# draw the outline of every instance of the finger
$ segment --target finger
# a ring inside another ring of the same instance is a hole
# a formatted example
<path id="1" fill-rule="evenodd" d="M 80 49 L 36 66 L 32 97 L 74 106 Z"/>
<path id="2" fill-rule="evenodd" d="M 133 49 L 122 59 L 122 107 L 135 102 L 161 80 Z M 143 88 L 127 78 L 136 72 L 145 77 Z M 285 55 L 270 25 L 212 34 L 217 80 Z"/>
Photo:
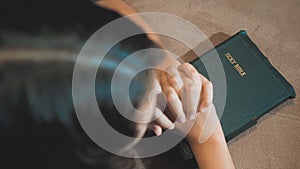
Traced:
<path id="1" fill-rule="evenodd" d="M 159 93 L 162 92 L 162 89 L 159 81 L 156 77 L 154 80 L 153 89 L 152 91 L 158 91 L 155 93 Z"/>
<path id="2" fill-rule="evenodd" d="M 185 99 L 181 99 L 184 101 L 183 106 L 184 106 L 184 110 L 191 120 L 194 119 L 199 105 L 200 95 L 202 87 L 201 79 L 199 78 L 199 74 L 197 70 L 190 64 L 189 63 L 185 63 L 181 65 L 178 68 L 183 78 L 185 76 L 191 80 L 191 82 L 188 81 L 188 79 L 185 79 L 184 84 L 185 84 L 184 87 Z"/>
<path id="3" fill-rule="evenodd" d="M 164 71 L 160 71 L 159 74 L 159 78 L 161 82 L 163 82 L 167 81 L 167 79 L 166 72 Z"/>
<path id="4" fill-rule="evenodd" d="M 168 83 L 174 88 L 177 93 L 179 93 L 180 89 L 182 88 L 183 84 L 180 74 L 177 68 L 173 66 L 171 66 L 167 68 L 166 71 L 168 75 L 167 74 Z"/>
<path id="5" fill-rule="evenodd" d="M 184 77 L 186 75 L 182 75 L 183 77 L 182 77 L 184 84 L 184 86 L 181 91 L 182 95 L 181 98 L 184 112 L 185 112 L 187 117 L 191 120 L 195 119 L 198 106 L 199 102 L 200 94 L 200 88 L 197 86 L 195 84 L 190 78 L 186 77 Z"/>
<path id="6" fill-rule="evenodd" d="M 154 82 L 154 90 L 153 88 L 152 92 L 150 96 L 152 96 L 149 98 L 154 97 L 156 97 L 156 107 L 163 111 L 166 107 L 167 102 L 165 96 L 165 95 L 162 90 L 162 88 L 158 79 L 155 79 Z"/>
<path id="7" fill-rule="evenodd" d="M 174 129 L 175 127 L 175 126 L 167 116 L 166 118 L 166 115 L 161 112 L 163 111 L 159 110 L 161 109 L 155 108 L 155 114 L 157 118 L 156 117 L 155 124 L 156 124 L 162 128 L 165 129 Z"/>
<path id="8" fill-rule="evenodd" d="M 171 87 L 167 79 L 167 73 L 163 72 L 160 74 L 161 82 L 161 86 L 163 91 L 165 95 L 166 101 L 167 99 L 167 104 L 170 110 L 171 110 L 172 115 L 175 119 L 179 119 L 177 120 L 182 123 L 185 122 L 186 118 L 184 113 L 183 110 L 181 101 L 177 93 L 173 87 Z"/>
<path id="9" fill-rule="evenodd" d="M 166 87 L 167 88 L 170 86 L 168 80 L 167 73 L 162 71 L 160 73 L 160 84 L 163 91 L 166 91 Z"/>
<path id="10" fill-rule="evenodd" d="M 184 75 L 192 80 L 193 83 L 194 81 L 194 85 L 191 84 L 190 83 L 188 87 L 187 85 L 184 87 L 185 91 L 185 99 L 181 99 L 186 101 L 183 104 L 184 110 L 191 120 L 195 118 L 199 104 L 202 86 L 202 83 L 200 77 L 199 79 L 199 74 L 197 70 L 190 64 L 189 63 L 185 63 L 181 65 L 178 68 L 182 75 L 183 77 Z M 185 81 L 184 84 L 186 83 Z"/>
<path id="11" fill-rule="evenodd" d="M 208 111 L 210 105 L 212 104 L 213 100 L 213 87 L 212 83 L 203 76 L 204 75 L 199 74 L 199 76 L 202 82 L 202 96 L 200 104 L 199 109 L 200 112 L 204 112 Z"/>
<path id="12" fill-rule="evenodd" d="M 165 92 L 167 100 L 167 104 L 174 118 L 178 120 L 180 123 L 184 123 L 186 119 L 185 115 L 183 110 L 182 103 L 176 92 L 172 87 L 168 87 Z"/>
<path id="13" fill-rule="evenodd" d="M 146 94 L 148 97 L 143 101 L 145 101 L 144 104 L 142 104 L 139 108 L 144 111 L 148 111 L 151 110 L 151 113 L 153 116 L 152 112 L 153 113 L 151 109 L 148 108 L 152 107 L 157 106 L 158 102 L 159 101 L 160 101 L 159 104 L 161 104 L 163 107 L 163 99 L 161 99 L 161 96 L 162 90 L 158 79 L 154 79 L 153 81 L 153 85 L 151 89 L 152 90 L 149 90 Z"/>
<path id="14" fill-rule="evenodd" d="M 174 69 L 170 67 L 167 69 L 169 69 L 168 71 L 173 73 L 169 73 L 164 71 L 160 72 L 160 84 L 163 91 L 166 91 L 168 87 L 172 87 L 176 90 L 179 90 L 182 86 L 182 82 L 179 72 L 175 70 L 170 70 L 172 69 Z M 173 78 L 174 76 L 175 78 L 175 79 Z M 177 75 L 178 73 L 179 75 Z M 173 75 L 170 75 L 171 74 Z"/>
<path id="15" fill-rule="evenodd" d="M 198 84 L 202 81 L 199 78 L 198 74 L 199 74 L 197 70 L 190 64 L 189 63 L 185 63 L 181 65 L 178 68 L 179 71 L 184 72 L 186 76 L 192 79 L 196 84 L 196 85 L 200 85 Z"/>
<path id="16" fill-rule="evenodd" d="M 160 136 L 162 133 L 162 129 L 159 125 L 154 123 L 150 123 L 148 126 L 148 129 L 152 131 L 153 131 L 156 136 Z"/>

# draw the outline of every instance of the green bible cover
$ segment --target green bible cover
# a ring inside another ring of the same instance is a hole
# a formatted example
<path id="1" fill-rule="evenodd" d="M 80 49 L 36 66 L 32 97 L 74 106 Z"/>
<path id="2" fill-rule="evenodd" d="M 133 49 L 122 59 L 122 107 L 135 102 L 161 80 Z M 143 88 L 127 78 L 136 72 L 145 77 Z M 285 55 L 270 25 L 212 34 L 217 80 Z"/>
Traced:
<path id="1" fill-rule="evenodd" d="M 209 79 L 209 77 L 202 60 L 206 60 L 212 58 L 210 55 L 217 52 L 225 71 L 227 91 L 226 101 L 223 114 L 220 119 L 227 142 L 242 132 L 256 124 L 258 119 L 268 112 L 270 110 L 289 98 L 295 97 L 295 92 L 293 88 L 281 74 L 274 68 L 266 57 L 262 53 L 255 44 L 251 41 L 246 32 L 242 30 L 219 45 L 215 47 L 216 52 L 211 50 L 200 57 L 204 59 L 197 58 L 190 63 L 198 70 L 198 71 Z M 189 169 L 193 169 L 197 168 L 195 160 L 187 143 L 183 141 L 172 150 L 172 156 L 182 156 L 183 160 L 176 158 L 181 168 Z M 215 92 L 214 101 L 219 95 Z"/>

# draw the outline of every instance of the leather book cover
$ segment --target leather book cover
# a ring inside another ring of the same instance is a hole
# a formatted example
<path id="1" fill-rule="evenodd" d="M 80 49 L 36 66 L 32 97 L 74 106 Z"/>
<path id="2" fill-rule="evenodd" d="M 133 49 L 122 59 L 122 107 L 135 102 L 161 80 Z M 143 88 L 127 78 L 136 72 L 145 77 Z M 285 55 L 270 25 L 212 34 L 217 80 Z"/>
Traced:
<path id="1" fill-rule="evenodd" d="M 295 97 L 295 92 L 290 83 L 274 68 L 269 61 L 248 36 L 246 32 L 242 30 L 219 45 L 215 47 L 216 53 L 213 49 L 198 58 L 190 62 L 198 71 L 209 79 L 208 73 L 205 68 L 203 61 L 209 60 L 215 53 L 220 59 L 225 72 L 226 82 L 226 100 L 224 110 L 220 120 L 227 142 L 249 128 L 256 124 L 257 120 L 270 110 L 286 100 Z M 171 156 L 180 156 L 183 158 L 176 160 L 180 168 L 194 169 L 197 168 L 196 162 L 188 145 L 184 140 L 170 151 Z M 214 102 L 219 99 L 218 97 L 218 93 L 214 92 Z M 219 84 L 214 84 L 215 86 Z"/>
<path id="2" fill-rule="evenodd" d="M 295 97 L 295 92 L 293 88 L 281 74 L 273 67 L 269 61 L 247 35 L 246 31 L 241 31 L 236 34 L 215 48 L 215 49 L 218 54 L 225 72 L 227 90 L 225 107 L 221 118 L 221 122 L 226 139 L 228 141 L 256 123 L 257 119 L 262 116 L 270 110 L 289 98 Z M 197 70 L 208 78 L 210 78 L 203 64 L 202 60 L 208 60 L 211 56 L 212 50 L 201 56 L 203 59 L 197 59 L 191 62 L 191 63 Z M 214 93 L 215 100 L 218 100 L 218 93 Z"/>

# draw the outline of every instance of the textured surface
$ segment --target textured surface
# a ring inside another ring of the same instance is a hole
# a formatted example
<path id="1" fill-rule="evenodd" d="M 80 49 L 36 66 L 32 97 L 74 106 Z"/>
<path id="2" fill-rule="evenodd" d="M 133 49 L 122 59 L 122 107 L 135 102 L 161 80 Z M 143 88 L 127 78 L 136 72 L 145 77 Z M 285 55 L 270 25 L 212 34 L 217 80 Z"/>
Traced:
<path id="1" fill-rule="evenodd" d="M 161 12 L 174 14 L 188 20 L 197 26 L 208 36 L 221 32 L 225 34 L 232 35 L 242 29 L 246 30 L 251 38 L 258 46 L 263 53 L 268 57 L 270 61 L 294 87 L 298 96 L 300 92 L 300 35 L 298 31 L 300 30 L 300 0 L 266 0 L 262 1 L 258 0 L 155 0 L 124 0 L 139 12 Z M 259 121 L 257 125 L 233 140 L 229 144 L 230 151 L 237 169 L 251 169 L 255 168 L 266 169 L 293 169 L 300 168 L 300 103 L 299 96 L 295 99 L 284 103 L 278 107 L 269 114 Z M 1 60 L 11 58 L 21 59 L 26 58 L 40 59 L 41 54 L 50 59 L 59 59 L 64 58 L 73 59 L 78 55 L 68 51 L 61 51 L 11 50 L 0 50 L 0 56 Z M 186 48 L 182 45 L 165 37 L 163 40 L 168 49 L 179 55 L 185 53 Z"/>
<path id="2" fill-rule="evenodd" d="M 160 0 L 125 0 L 139 12 L 161 12 L 174 14 L 190 21 L 202 30 L 208 36 L 221 32 L 232 35 L 242 29 L 246 30 L 251 38 L 258 46 L 265 55 L 269 58 L 271 62 L 295 88 L 297 94 L 300 94 L 300 35 L 298 32 L 300 29 L 300 1 L 294 0 L 281 1 L 279 0 L 269 0 L 263 1 L 255 0 L 251 1 L 243 0 L 184 0 L 168 0 L 164 1 Z M 230 151 L 237 169 L 251 169 L 255 168 L 266 169 L 293 169 L 300 168 L 300 103 L 299 96 L 295 99 L 284 103 L 278 107 L 269 114 L 259 121 L 257 125 L 233 140 L 229 144 Z M 183 54 L 185 49 L 183 46 L 169 39 L 163 39 L 167 48 L 177 54 Z"/>

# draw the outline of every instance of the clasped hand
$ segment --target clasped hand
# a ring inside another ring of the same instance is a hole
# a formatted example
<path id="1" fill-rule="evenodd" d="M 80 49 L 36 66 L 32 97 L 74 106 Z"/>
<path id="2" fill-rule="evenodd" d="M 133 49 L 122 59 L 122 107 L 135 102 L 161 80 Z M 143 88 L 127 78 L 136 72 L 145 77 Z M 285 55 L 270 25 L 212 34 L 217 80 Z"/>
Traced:
<path id="1" fill-rule="evenodd" d="M 164 71 L 160 71 L 156 73 L 160 86 L 163 94 L 163 98 L 158 98 L 158 104 L 155 110 L 155 115 L 158 116 L 155 121 L 150 124 L 149 127 L 157 136 L 161 135 L 164 129 L 170 129 L 179 128 L 181 127 L 174 124 L 184 124 L 188 120 L 196 120 L 193 128 L 189 131 L 188 137 L 194 137 L 199 140 L 200 136 L 205 132 L 206 138 L 209 134 L 207 133 L 212 133 L 212 131 L 203 131 L 205 121 L 210 119 L 209 126 L 210 130 L 214 130 L 218 123 L 218 119 L 216 116 L 215 108 L 213 104 L 213 85 L 207 78 L 200 74 L 198 72 L 192 65 L 188 63 L 183 64 L 176 67 L 169 67 Z M 204 119 L 199 117 L 200 112 L 209 115 L 213 114 L 215 118 L 210 118 Z"/>

